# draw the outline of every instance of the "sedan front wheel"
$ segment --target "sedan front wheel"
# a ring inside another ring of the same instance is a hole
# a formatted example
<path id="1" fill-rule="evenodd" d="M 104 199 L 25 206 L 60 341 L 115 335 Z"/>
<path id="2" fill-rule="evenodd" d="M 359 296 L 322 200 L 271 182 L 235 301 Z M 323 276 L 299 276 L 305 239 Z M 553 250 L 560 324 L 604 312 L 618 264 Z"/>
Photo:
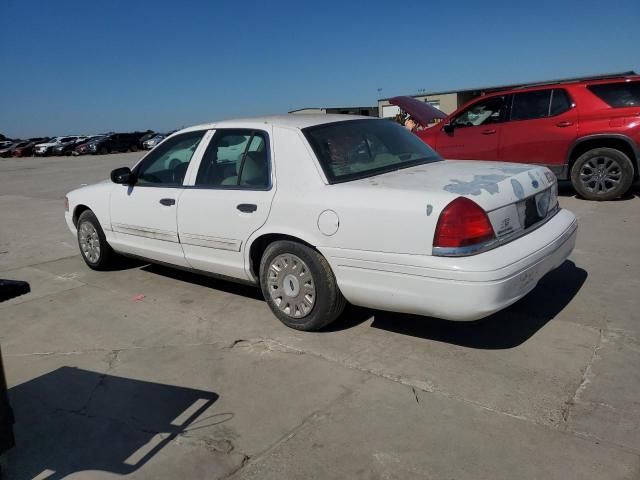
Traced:
<path id="1" fill-rule="evenodd" d="M 85 210 L 80 216 L 77 223 L 77 238 L 81 254 L 86 264 L 91 268 L 95 270 L 105 270 L 113 266 L 115 254 L 107 242 L 103 231 L 95 214 L 90 210 Z"/>
<path id="2" fill-rule="evenodd" d="M 326 259 L 317 251 L 300 243 L 288 241 L 277 241 L 268 246 L 262 257 L 260 268 L 260 283 L 263 294 L 272 311 L 285 325 L 299 330 L 308 331 L 318 330 L 334 321 L 344 310 L 346 301 L 339 289 L 334 275 Z"/>

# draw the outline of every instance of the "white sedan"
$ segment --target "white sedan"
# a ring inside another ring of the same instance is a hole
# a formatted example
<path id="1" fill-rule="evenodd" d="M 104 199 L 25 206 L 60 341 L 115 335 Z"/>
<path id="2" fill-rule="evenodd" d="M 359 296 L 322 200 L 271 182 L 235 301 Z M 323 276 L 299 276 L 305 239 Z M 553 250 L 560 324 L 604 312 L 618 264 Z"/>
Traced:
<path id="1" fill-rule="evenodd" d="M 558 207 L 556 178 L 545 166 L 471 161 L 444 161 L 416 136 L 390 120 L 334 115 L 290 115 L 228 121 L 191 127 L 173 134 L 139 161 L 133 169 L 125 167 L 114 170 L 109 181 L 74 190 L 66 196 L 66 223 L 77 236 L 82 256 L 89 267 L 97 270 L 109 268 L 119 254 L 258 285 L 274 314 L 289 327 L 315 331 L 337 319 L 347 301 L 359 306 L 458 320 L 472 320 L 485 317 L 512 304 L 532 290 L 541 277 L 564 262 L 574 248 L 577 226 L 574 214 Z"/>

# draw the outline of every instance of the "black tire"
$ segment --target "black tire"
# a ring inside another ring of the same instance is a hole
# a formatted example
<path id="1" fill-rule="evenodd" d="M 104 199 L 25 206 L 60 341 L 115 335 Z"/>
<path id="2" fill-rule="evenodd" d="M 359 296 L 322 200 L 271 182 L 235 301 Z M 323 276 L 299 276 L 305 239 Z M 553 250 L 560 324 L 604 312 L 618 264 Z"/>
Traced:
<path id="1" fill-rule="evenodd" d="M 133 152 L 137 152 L 138 150 L 138 146 L 134 144 L 130 146 L 130 151 Z"/>
<path id="2" fill-rule="evenodd" d="M 104 155 L 109 153 L 108 149 L 107 148 L 103 146 L 104 147 L 100 147 L 99 152 L 99 154 Z"/>
<path id="3" fill-rule="evenodd" d="M 106 238 L 98 220 L 94 213 L 90 210 L 85 210 L 80 216 L 77 223 L 77 235 L 78 243 L 81 255 L 85 262 L 91 269 L 98 270 L 107 270 L 113 267 L 116 263 L 116 254 L 107 242 Z M 98 237 L 99 253 L 98 258 L 94 260 L 89 258 L 81 246 L 82 227 L 84 223 L 90 224 L 96 232 Z"/>
<path id="4" fill-rule="evenodd" d="M 590 150 L 581 155 L 574 163 L 571 170 L 571 183 L 579 195 L 587 200 L 604 201 L 614 200 L 627 192 L 633 183 L 634 175 L 634 168 L 632 162 L 626 154 L 616 149 L 603 147 Z M 602 180 L 598 179 L 598 174 L 608 175 Z"/>
<path id="5" fill-rule="evenodd" d="M 284 324 L 295 329 L 305 331 L 316 331 L 326 326 L 338 318 L 345 308 L 346 300 L 339 289 L 334 275 L 326 259 L 317 251 L 300 243 L 283 240 L 270 244 L 265 251 L 260 262 L 260 286 L 265 299 L 275 316 Z M 304 262 L 308 268 L 315 291 L 315 298 L 309 312 L 298 318 L 285 313 L 278 305 L 271 290 L 269 276 L 273 261 L 282 255 L 294 255 Z"/>

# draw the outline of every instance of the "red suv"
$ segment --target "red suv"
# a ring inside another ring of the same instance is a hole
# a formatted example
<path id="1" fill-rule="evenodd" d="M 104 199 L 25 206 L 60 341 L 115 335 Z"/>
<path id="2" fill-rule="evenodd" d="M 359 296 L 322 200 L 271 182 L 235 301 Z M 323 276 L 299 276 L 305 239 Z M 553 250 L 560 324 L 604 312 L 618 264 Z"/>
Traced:
<path id="1" fill-rule="evenodd" d="M 526 87 L 488 94 L 474 100 L 443 119 L 441 123 L 417 132 L 418 136 L 435 149 L 445 158 L 495 160 L 546 165 L 560 180 L 570 179 L 575 189 L 582 197 L 592 200 L 611 200 L 624 194 L 638 176 L 640 155 L 640 75 L 596 80 L 588 80 Z M 402 107 L 411 114 L 410 108 Z"/>

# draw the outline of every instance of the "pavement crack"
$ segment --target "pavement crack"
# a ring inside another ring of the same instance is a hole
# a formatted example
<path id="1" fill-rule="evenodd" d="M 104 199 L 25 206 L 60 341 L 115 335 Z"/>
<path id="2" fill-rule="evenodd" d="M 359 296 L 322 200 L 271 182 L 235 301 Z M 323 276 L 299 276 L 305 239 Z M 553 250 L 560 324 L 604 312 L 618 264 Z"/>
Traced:
<path id="1" fill-rule="evenodd" d="M 411 387 L 413 393 L 415 398 L 416 403 L 419 405 L 420 403 L 418 395 L 416 390 L 415 387 Z"/>
<path id="2" fill-rule="evenodd" d="M 353 393 L 353 389 L 349 387 L 343 386 L 344 392 L 335 398 L 328 404 L 321 408 L 312 412 L 308 415 L 298 424 L 268 447 L 250 458 L 247 454 L 239 467 L 231 472 L 223 478 L 224 480 L 232 478 L 236 478 L 241 469 L 250 464 L 255 464 L 275 450 L 280 446 L 286 443 L 293 438 L 308 424 L 318 421 L 327 416 L 327 412 L 337 404 L 343 401 Z M 370 379 L 366 378 L 356 383 L 357 386 L 364 384 Z"/>
<path id="3" fill-rule="evenodd" d="M 593 375 L 592 367 L 595 361 L 600 358 L 599 351 L 604 343 L 605 329 L 601 327 L 599 337 L 590 358 L 582 372 L 580 382 L 572 396 L 567 400 L 561 412 L 563 421 L 565 425 L 568 424 L 572 411 L 576 403 L 580 401 L 580 396 L 589 385 L 594 374 Z"/>

